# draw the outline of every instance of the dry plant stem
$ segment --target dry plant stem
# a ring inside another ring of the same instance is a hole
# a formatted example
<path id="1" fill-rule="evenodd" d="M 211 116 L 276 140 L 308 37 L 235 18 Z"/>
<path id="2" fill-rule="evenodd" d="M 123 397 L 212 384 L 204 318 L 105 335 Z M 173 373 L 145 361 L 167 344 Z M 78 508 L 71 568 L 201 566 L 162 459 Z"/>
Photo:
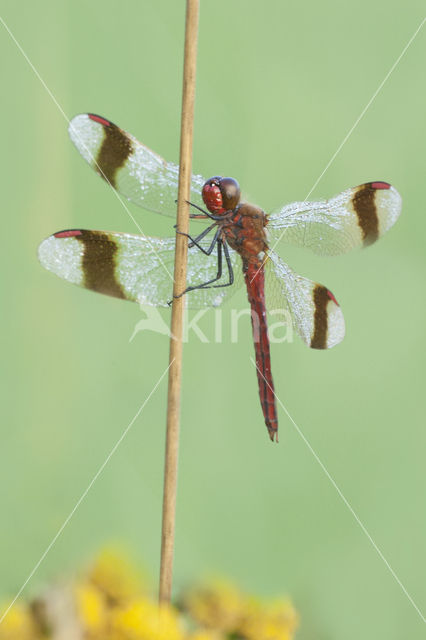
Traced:
<path id="1" fill-rule="evenodd" d="M 184 302 L 185 296 L 173 299 L 171 322 L 171 331 L 168 388 L 167 425 L 164 479 L 161 558 L 159 602 L 169 602 L 171 598 L 174 546 L 177 480 L 182 358 L 182 345 Z M 187 0 L 186 11 L 184 66 L 181 129 L 180 162 L 177 214 L 177 229 L 185 233 L 189 233 L 189 206 L 186 201 L 189 200 L 192 158 L 193 121 L 195 90 L 197 39 L 199 0 Z M 180 294 L 186 287 L 187 255 L 187 240 L 185 236 L 176 234 L 174 277 L 174 295 Z"/>

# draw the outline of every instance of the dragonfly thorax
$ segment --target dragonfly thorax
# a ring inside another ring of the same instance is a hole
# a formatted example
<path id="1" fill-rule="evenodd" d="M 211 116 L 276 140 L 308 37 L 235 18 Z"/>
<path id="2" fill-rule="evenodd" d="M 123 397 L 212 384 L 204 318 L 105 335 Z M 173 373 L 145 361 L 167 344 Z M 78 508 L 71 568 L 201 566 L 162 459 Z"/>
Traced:
<path id="1" fill-rule="evenodd" d="M 206 181 L 203 187 L 202 192 L 203 201 L 210 212 L 214 214 L 222 214 L 235 208 L 238 204 L 240 200 L 240 188 L 238 183 L 235 179 L 228 177 L 213 177 Z"/>

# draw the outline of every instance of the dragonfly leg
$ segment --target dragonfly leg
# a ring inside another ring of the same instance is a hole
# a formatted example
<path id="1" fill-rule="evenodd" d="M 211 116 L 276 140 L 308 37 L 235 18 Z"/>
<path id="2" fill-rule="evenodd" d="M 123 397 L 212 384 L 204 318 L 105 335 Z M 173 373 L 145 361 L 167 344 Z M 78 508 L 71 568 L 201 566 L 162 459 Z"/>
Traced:
<path id="1" fill-rule="evenodd" d="M 186 201 L 189 205 L 200 211 L 203 215 L 204 216 L 206 216 L 211 219 L 216 220 L 220 219 L 220 216 L 216 216 L 208 212 L 202 208 L 195 204 L 189 201 Z M 201 217 L 196 214 L 190 214 L 190 218 L 194 218 Z"/>
<path id="2" fill-rule="evenodd" d="M 213 215 L 197 205 L 189 201 L 185 201 L 186 203 L 200 211 L 203 215 L 201 216 L 197 214 L 190 214 L 190 218 L 195 219 L 201 219 L 207 217 L 213 220 L 219 220 L 224 216 L 218 215 Z M 175 200 L 175 203 L 177 203 L 177 200 Z"/>
<path id="3" fill-rule="evenodd" d="M 231 286 L 234 281 L 234 274 L 227 244 L 221 239 L 217 240 L 218 250 L 218 269 L 216 277 L 204 283 L 188 287 L 180 294 L 173 297 L 178 298 L 191 291 L 208 288 L 217 288 Z M 228 282 L 216 285 L 211 284 L 222 278 L 222 248 L 223 248 L 227 265 L 229 278 Z"/>
<path id="4" fill-rule="evenodd" d="M 187 237 L 190 241 L 188 248 L 195 246 L 206 255 L 210 255 L 212 252 L 220 232 L 220 229 L 218 229 L 210 246 L 206 251 L 202 246 L 198 244 L 200 240 L 206 236 L 216 225 L 216 222 L 206 229 L 200 234 L 195 238 L 193 238 L 188 234 L 177 230 L 176 232 Z"/>
<path id="5" fill-rule="evenodd" d="M 213 279 L 199 285 L 188 288 L 186 291 L 190 290 L 194 290 L 208 288 L 218 288 L 230 286 L 234 283 L 234 274 L 232 265 L 227 244 L 223 239 L 217 240 L 218 248 L 218 270 L 216 278 Z M 222 247 L 224 252 L 228 270 L 228 274 L 229 280 L 225 283 L 214 285 L 212 283 L 218 280 L 222 277 Z"/>
<path id="6" fill-rule="evenodd" d="M 214 241 L 217 242 L 218 252 L 218 268 L 217 272 L 216 277 L 201 284 L 188 287 L 181 293 L 174 296 L 174 298 L 179 298 L 183 295 L 191 291 L 207 288 L 212 288 L 212 283 L 218 281 L 222 276 L 222 249 L 223 241 L 220 239 Z M 222 285 L 215 285 L 218 286 L 229 286 L 229 283 Z M 168 302 L 170 307 L 172 301 Z"/>
<path id="7" fill-rule="evenodd" d="M 217 241 L 218 249 L 218 269 L 216 277 L 201 284 L 188 287 L 180 294 L 174 296 L 176 299 L 187 293 L 191 291 L 204 288 L 208 285 L 220 279 L 222 275 L 222 245 L 221 241 Z"/>
<path id="8" fill-rule="evenodd" d="M 223 248 L 227 265 L 228 270 L 229 280 L 227 283 L 218 285 L 213 285 L 213 287 L 217 287 L 215 288 L 222 287 L 230 286 L 233 284 L 234 280 L 234 274 L 232 265 L 229 253 L 229 250 L 226 242 L 222 241 L 221 242 Z"/>

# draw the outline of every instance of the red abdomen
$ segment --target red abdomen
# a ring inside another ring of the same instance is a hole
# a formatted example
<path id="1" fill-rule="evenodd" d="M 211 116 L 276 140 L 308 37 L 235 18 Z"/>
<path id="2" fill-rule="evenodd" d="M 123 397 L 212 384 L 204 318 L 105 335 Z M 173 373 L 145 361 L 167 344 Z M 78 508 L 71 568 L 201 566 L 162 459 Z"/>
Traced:
<path id="1" fill-rule="evenodd" d="M 278 440 L 277 432 L 278 424 L 274 388 L 271 371 L 270 350 L 267 328 L 264 285 L 264 268 L 261 260 L 244 262 L 244 274 L 252 315 L 252 323 L 256 365 L 260 399 L 265 421 L 271 440 Z"/>

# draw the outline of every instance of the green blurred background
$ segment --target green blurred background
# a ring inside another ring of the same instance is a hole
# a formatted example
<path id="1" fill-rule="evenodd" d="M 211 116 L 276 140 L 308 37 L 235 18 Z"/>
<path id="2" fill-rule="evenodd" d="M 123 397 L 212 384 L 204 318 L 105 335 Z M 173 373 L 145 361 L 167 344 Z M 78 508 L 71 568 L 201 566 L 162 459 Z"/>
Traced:
<path id="1" fill-rule="evenodd" d="M 2 269 L 2 367 L 0 598 L 17 591 L 168 364 L 167 337 L 142 331 L 129 343 L 135 324 L 144 316 L 137 306 L 74 288 L 41 269 L 36 258 L 37 243 L 58 229 L 79 227 L 135 232 L 135 227 L 107 186 L 86 166 L 68 139 L 66 118 L 88 110 L 110 118 L 169 160 L 178 159 L 184 13 L 184 1 L 13 2 L 2 0 L 2 16 L 63 110 L 63 115 L 4 28 L 0 30 L 2 69 L 2 144 L 1 161 L 3 226 Z M 419 608 L 425 611 L 425 419 L 425 188 L 426 34 L 423 28 L 311 196 L 319 199 L 371 179 L 391 181 L 403 195 L 403 214 L 395 228 L 372 249 L 333 259 L 318 258 L 304 251 L 282 247 L 281 254 L 298 272 L 330 286 L 346 314 L 347 338 L 331 352 L 312 352 L 300 342 L 272 346 L 276 392 Z M 208 573 L 227 574 L 246 589 L 265 595 L 290 593 L 302 616 L 301 640 L 423 638 L 424 623 L 287 416 L 280 410 L 280 445 L 271 445 L 264 427 L 252 363 L 251 329 L 246 317 L 235 345 L 225 329 L 223 343 L 203 344 L 193 336 L 185 351 L 175 575 L 175 590 Z M 205 175 L 235 175 L 245 194 L 267 211 L 287 202 L 304 198 L 423 18 L 424 1 L 362 0 L 356 3 L 204 1 L 201 7 L 193 169 Z M 159 557 L 166 389 L 165 379 L 28 585 L 26 595 L 36 592 L 47 581 L 81 566 L 104 542 L 121 541 L 157 576 Z M 146 234 L 171 235 L 171 221 L 131 207 Z M 231 308 L 248 305 L 241 291 L 224 309 L 224 325 Z M 214 312 L 199 323 L 212 336 Z"/>

